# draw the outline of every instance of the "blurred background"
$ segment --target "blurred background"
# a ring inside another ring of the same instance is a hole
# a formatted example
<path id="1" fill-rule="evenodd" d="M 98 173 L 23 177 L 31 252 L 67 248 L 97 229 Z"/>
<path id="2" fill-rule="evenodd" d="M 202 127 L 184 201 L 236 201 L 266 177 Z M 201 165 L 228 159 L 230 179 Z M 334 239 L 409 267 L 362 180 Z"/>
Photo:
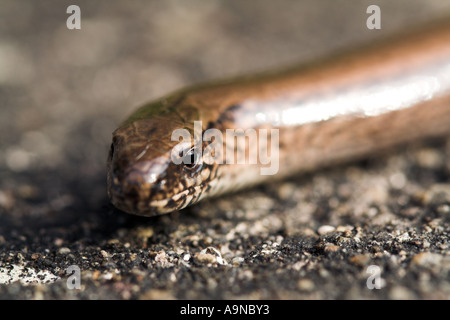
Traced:
<path id="1" fill-rule="evenodd" d="M 351 0 L 303 1 L 284 0 L 280 1 L 197 0 L 125 1 L 64 1 L 0 0 L 0 265 L 6 265 L 10 256 L 26 265 L 43 268 L 39 261 L 30 258 L 36 252 L 46 257 L 48 263 L 45 267 L 61 273 L 63 260 L 58 260 L 56 252 L 63 245 L 74 251 L 89 248 L 105 249 L 111 236 L 132 242 L 137 227 L 153 225 L 167 231 L 169 218 L 146 220 L 114 211 L 107 200 L 105 163 L 112 131 L 138 106 L 186 85 L 209 80 L 275 68 L 312 59 L 378 39 L 388 34 L 437 19 L 450 12 L 450 2 L 446 0 L 355 1 Z M 367 7 L 374 3 L 381 7 L 381 30 L 366 29 Z M 81 8 L 81 30 L 67 30 L 67 6 L 75 4 Z M 2 287 L 4 297 L 35 297 L 33 291 L 10 291 L 9 287 Z M 185 226 L 199 218 L 195 212 L 191 222 L 175 214 L 176 222 Z M 52 292 L 42 297 L 61 297 L 68 293 Z M 171 297 L 189 297 L 174 288 Z M 267 298 L 280 297 L 272 292 L 261 296 Z M 86 265 L 86 271 L 95 269 L 94 265 Z M 218 288 L 215 297 L 222 298 Z M 262 189 L 263 196 L 271 197 Z M 155 237 L 154 244 L 162 240 Z"/>

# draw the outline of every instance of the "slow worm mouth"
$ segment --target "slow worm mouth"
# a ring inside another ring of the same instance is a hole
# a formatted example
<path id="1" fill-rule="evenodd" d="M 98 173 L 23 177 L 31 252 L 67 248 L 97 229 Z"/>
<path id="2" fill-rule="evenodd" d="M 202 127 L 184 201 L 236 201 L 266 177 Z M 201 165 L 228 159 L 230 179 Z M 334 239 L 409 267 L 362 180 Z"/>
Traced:
<path id="1" fill-rule="evenodd" d="M 191 204 L 195 201 L 199 200 L 201 189 L 202 191 L 205 185 L 204 183 L 193 187 L 189 189 L 184 190 L 174 195 L 170 198 L 163 199 L 159 200 L 153 200 L 149 202 L 151 208 L 156 208 L 157 211 L 161 213 L 167 213 L 176 210 L 180 210 L 186 207 Z"/>
<path id="2" fill-rule="evenodd" d="M 137 215 L 142 216 L 156 216 L 172 212 L 176 210 L 180 210 L 186 207 L 191 204 L 191 200 L 195 198 L 195 195 L 189 195 L 189 190 L 185 190 L 177 194 L 170 198 L 163 199 L 159 200 L 153 200 L 149 202 L 144 200 L 140 200 L 136 202 L 129 198 L 121 197 L 122 196 L 116 197 L 114 195 L 110 197 L 112 203 L 118 208 L 123 211 Z M 195 186 L 195 194 L 201 190 L 202 186 Z M 145 210 L 138 209 L 145 206 Z"/>
<path id="3" fill-rule="evenodd" d="M 110 171 L 108 174 L 108 195 L 114 206 L 123 211 L 133 214 L 143 216 L 155 216 L 183 209 L 190 204 L 198 200 L 201 190 L 203 190 L 205 183 L 186 189 L 167 198 L 151 200 L 151 193 L 147 193 L 144 197 L 141 190 L 146 189 L 151 190 L 150 186 L 143 188 L 137 185 L 126 193 L 123 192 L 123 187 L 117 178 Z"/>

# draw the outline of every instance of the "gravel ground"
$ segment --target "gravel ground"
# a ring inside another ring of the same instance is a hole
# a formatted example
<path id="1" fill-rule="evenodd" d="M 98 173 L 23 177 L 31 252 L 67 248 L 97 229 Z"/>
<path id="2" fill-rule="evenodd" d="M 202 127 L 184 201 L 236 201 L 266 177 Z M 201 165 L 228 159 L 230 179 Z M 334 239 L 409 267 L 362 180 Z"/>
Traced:
<path id="1" fill-rule="evenodd" d="M 367 3 L 350 1 L 114 1 L 75 1 L 81 8 L 81 30 L 67 30 L 66 25 L 68 1 L 30 1 L 0 0 L 0 299 L 450 299 L 450 138 L 419 142 L 364 161 L 293 178 L 202 203 L 182 211 L 155 218 L 134 217 L 114 209 L 107 200 L 105 164 L 112 130 L 137 106 L 182 86 L 200 81 L 266 69 L 308 59 L 379 38 L 386 34 L 439 17 L 450 10 L 449 1 L 370 1 L 382 8 L 382 30 L 368 31 L 365 26 Z M 374 270 L 380 270 L 379 289 L 369 290 L 367 280 Z M 80 288 L 72 288 L 75 282 L 68 272 L 70 265 L 81 271 Z"/>

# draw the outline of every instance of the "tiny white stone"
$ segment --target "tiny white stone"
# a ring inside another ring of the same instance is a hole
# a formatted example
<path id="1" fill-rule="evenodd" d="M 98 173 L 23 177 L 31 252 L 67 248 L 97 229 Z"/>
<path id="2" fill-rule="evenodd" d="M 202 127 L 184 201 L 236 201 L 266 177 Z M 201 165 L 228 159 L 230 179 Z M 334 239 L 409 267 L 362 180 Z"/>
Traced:
<path id="1" fill-rule="evenodd" d="M 113 274 L 111 272 L 107 272 L 107 273 L 101 275 L 100 278 L 106 280 L 111 280 L 113 278 Z"/>
<path id="2" fill-rule="evenodd" d="M 242 261 L 243 263 L 245 259 L 241 257 L 236 257 L 232 259 L 232 264 L 234 265 L 238 265 L 242 263 Z"/>
<path id="3" fill-rule="evenodd" d="M 63 247 L 59 249 L 58 252 L 60 254 L 66 254 L 71 252 L 71 251 L 70 249 L 66 247 Z"/>
<path id="4" fill-rule="evenodd" d="M 389 177 L 389 181 L 394 188 L 398 189 L 402 189 L 405 185 L 407 181 L 406 177 L 403 173 L 399 172 L 393 174 Z"/>
<path id="5" fill-rule="evenodd" d="M 318 228 L 318 233 L 321 235 L 335 231 L 335 227 L 328 225 L 322 225 L 322 226 Z"/>
<path id="6" fill-rule="evenodd" d="M 19 280 L 22 285 L 33 285 L 45 283 L 50 283 L 54 282 L 60 278 L 49 271 L 43 270 L 36 272 L 36 270 L 32 268 L 16 265 L 12 265 L 8 267 L 0 266 L 0 284 L 10 284 Z"/>

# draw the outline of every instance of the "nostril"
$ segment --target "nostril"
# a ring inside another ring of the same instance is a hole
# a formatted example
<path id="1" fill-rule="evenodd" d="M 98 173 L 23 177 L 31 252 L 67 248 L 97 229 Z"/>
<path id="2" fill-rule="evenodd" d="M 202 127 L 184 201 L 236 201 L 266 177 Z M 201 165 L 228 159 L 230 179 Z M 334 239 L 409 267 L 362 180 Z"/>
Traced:
<path id="1" fill-rule="evenodd" d="M 112 143 L 110 147 L 110 154 L 109 155 L 112 160 L 114 153 L 114 143 Z"/>
<path id="2" fill-rule="evenodd" d="M 129 188 L 127 188 L 126 193 L 127 197 L 129 197 L 133 199 L 137 199 L 139 197 L 139 193 L 136 187 L 137 186 L 132 186 Z"/>

